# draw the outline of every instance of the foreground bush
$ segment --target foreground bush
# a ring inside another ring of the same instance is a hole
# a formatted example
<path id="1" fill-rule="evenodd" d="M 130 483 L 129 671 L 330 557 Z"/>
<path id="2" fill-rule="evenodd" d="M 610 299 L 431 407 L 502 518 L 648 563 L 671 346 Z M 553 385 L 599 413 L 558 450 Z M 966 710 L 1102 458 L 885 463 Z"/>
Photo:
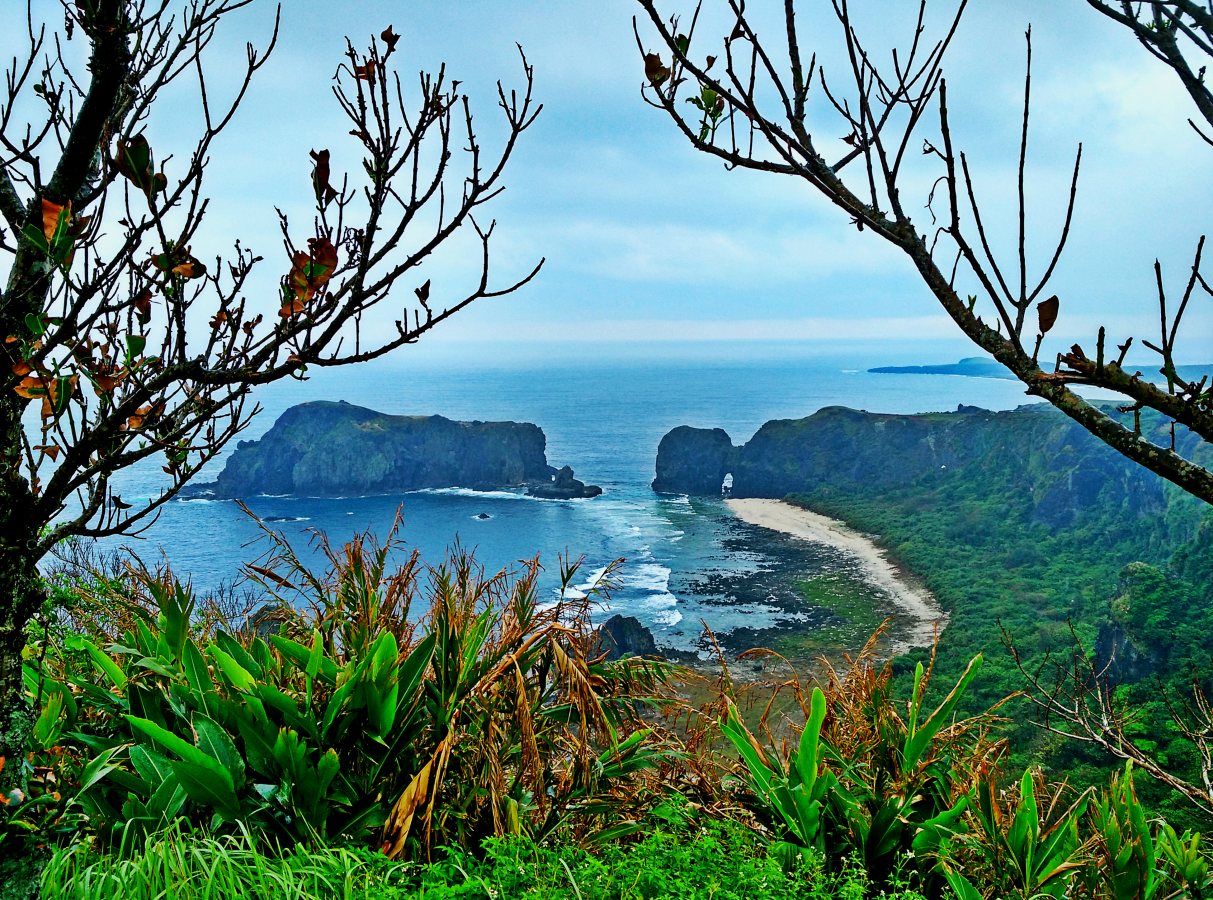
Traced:
<path id="1" fill-rule="evenodd" d="M 790 688 L 805 719 L 797 740 L 761 741 L 743 721 L 734 702 L 727 702 L 721 730 L 740 755 L 750 794 L 741 800 L 769 823 L 776 840 L 773 850 L 785 858 L 809 852 L 836 869 L 850 862 L 859 865 L 875 888 L 892 889 L 908 878 L 930 898 L 953 892 L 959 900 L 981 900 L 1080 897 L 1113 900 L 1161 900 L 1213 896 L 1210 858 L 1199 834 L 1178 834 L 1163 821 L 1152 821 L 1135 790 L 1131 765 L 1103 791 L 1071 789 L 1064 781 L 1049 783 L 1039 769 L 1030 769 L 1010 784 L 1001 770 L 1007 744 L 992 734 L 1001 721 L 991 712 L 967 718 L 955 713 L 983 663 L 979 655 L 933 709 L 927 702 L 931 668 L 917 665 L 905 700 L 896 697 L 892 665 L 877 666 L 865 650 L 843 673 L 828 667 L 821 685 L 806 691 L 795 677 L 777 687 Z"/>
<path id="2" fill-rule="evenodd" d="M 392 545 L 361 536 L 337 552 L 321 541 L 329 572 L 316 576 L 280 540 L 266 565 L 251 567 L 277 601 L 256 627 L 235 628 L 212 611 L 199 616 L 191 590 L 168 574 L 132 569 L 127 578 L 78 591 L 66 635 L 49 628 L 25 669 L 30 692 L 42 702 L 36 734 L 44 747 L 58 747 L 59 798 L 77 817 L 60 817 L 111 843 L 137 841 L 181 818 L 221 835 L 242 828 L 282 846 L 341 838 L 379 847 L 391 858 L 426 855 L 435 846 L 475 847 L 487 835 L 524 834 L 540 838 L 563 824 L 580 833 L 619 823 L 646 800 L 635 777 L 662 755 L 637 713 L 648 699 L 664 690 L 665 668 L 642 660 L 607 661 L 598 654 L 588 615 L 593 598 L 540 603 L 534 562 L 517 577 L 483 577 L 468 555 L 458 552 L 428 576 L 415 555 L 393 569 L 388 563 Z"/>
<path id="3" fill-rule="evenodd" d="M 394 862 L 367 850 L 323 848 L 276 857 L 261 853 L 244 834 L 215 839 L 175 829 L 151 836 L 129 857 L 92 853 L 80 845 L 57 853 L 44 877 L 44 896 L 66 900 L 140 900 L 170 896 L 178 900 L 277 900 L 283 896 L 303 900 L 404 900 L 409 897 L 430 900 L 540 900 L 557 897 L 596 900 L 861 900 L 868 886 L 860 868 L 851 868 L 838 875 L 827 875 L 816 858 L 789 873 L 765 853 L 762 840 L 735 824 L 713 825 L 691 831 L 653 832 L 634 844 L 607 844 L 598 855 L 569 844 L 542 846 L 523 838 L 489 839 L 479 855 L 457 852 L 437 863 L 417 864 Z M 918 900 L 918 895 L 900 890 L 887 896 Z"/>

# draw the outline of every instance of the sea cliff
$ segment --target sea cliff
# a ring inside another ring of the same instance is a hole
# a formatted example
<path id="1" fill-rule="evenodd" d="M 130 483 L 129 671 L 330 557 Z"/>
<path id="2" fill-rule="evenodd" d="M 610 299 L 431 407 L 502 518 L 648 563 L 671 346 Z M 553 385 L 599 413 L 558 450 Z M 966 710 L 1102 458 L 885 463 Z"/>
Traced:
<path id="1" fill-rule="evenodd" d="M 391 494 L 421 489 L 459 487 L 487 490 L 549 484 L 556 470 L 546 462 L 546 437 L 536 424 L 509 422 L 458 422 L 439 416 L 393 416 L 343 402 L 320 401 L 301 404 L 286 410 L 259 441 L 241 441 L 215 482 L 192 487 L 188 495 L 232 499 L 258 495 L 341 496 Z"/>
<path id="2" fill-rule="evenodd" d="M 1055 530 L 1073 525 L 1089 509 L 1098 507 L 1101 516 L 1120 515 L 1129 521 L 1161 514 L 1169 508 L 1161 480 L 1122 457 L 1050 406 L 1039 403 L 1000 413 L 966 406 L 955 412 L 912 415 L 877 414 L 830 406 L 804 419 L 767 421 L 745 445 L 734 446 L 725 431 L 679 427 L 666 434 L 657 450 L 655 491 L 719 496 L 726 475 L 732 475 L 731 496 L 781 498 L 789 495 L 913 488 L 931 490 L 950 482 L 979 483 L 1029 502 L 1031 520 Z M 1188 434 L 1177 435 L 1179 443 L 1193 442 Z M 1161 445 L 1170 439 L 1160 431 L 1156 438 Z"/>

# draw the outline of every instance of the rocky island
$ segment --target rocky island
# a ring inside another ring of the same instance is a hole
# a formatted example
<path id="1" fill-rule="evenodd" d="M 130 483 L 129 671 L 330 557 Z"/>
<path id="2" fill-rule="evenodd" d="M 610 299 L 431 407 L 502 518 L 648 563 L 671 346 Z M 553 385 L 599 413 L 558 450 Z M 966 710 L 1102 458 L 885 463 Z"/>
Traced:
<path id="1" fill-rule="evenodd" d="M 867 372 L 876 374 L 947 375 L 1014 380 L 1014 376 L 1001 364 L 989 357 L 966 357 L 955 363 L 901 366 L 885 366 L 869 368 Z M 1187 382 L 1197 382 L 1213 374 L 1213 364 L 1187 364 L 1175 366 L 1175 376 Z M 1165 376 L 1154 363 L 1124 363 L 1123 368 L 1128 372 L 1153 383 L 1165 383 Z"/>
<path id="2" fill-rule="evenodd" d="M 458 422 L 439 416 L 404 416 L 388 415 L 344 402 L 318 401 L 298 405 L 286 410 L 260 440 L 240 442 L 215 482 L 188 486 L 182 498 L 236 499 L 259 495 L 288 495 L 326 497 L 384 495 L 424 489 L 467 488 L 476 490 L 527 489 L 550 492 L 535 495 L 548 497 L 559 473 L 546 462 L 546 435 L 535 424 L 512 422 Z M 572 470 L 566 467 L 570 478 L 583 492 L 568 491 L 568 496 L 590 496 L 588 487 L 572 478 Z"/>
<path id="3" fill-rule="evenodd" d="M 587 499 L 602 494 L 602 489 L 597 485 L 588 485 L 573 477 L 574 473 L 571 467 L 564 466 L 553 476 L 550 482 L 537 484 L 528 487 L 527 495 L 544 499 Z"/>
<path id="4" fill-rule="evenodd" d="M 1014 379 L 1013 375 L 1003 366 L 992 358 L 984 357 L 969 357 L 950 364 L 899 366 L 884 366 L 867 369 L 869 373 L 884 374 L 913 374 L 946 375 L 1008 379 Z"/>

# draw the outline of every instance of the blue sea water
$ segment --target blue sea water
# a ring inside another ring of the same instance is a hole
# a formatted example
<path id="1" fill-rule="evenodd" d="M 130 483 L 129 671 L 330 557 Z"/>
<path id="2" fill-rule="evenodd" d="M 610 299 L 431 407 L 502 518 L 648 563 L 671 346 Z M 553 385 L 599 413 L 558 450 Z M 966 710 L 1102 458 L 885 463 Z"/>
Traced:
<path id="1" fill-rule="evenodd" d="M 602 497 L 580 501 L 542 501 L 505 492 L 427 491 L 392 497 L 311 498 L 257 497 L 248 499 L 250 509 L 304 549 L 314 528 L 338 544 L 362 529 L 385 535 L 399 508 L 403 516 L 402 540 L 428 563 L 439 563 L 454 540 L 475 551 L 478 561 L 491 572 L 538 554 L 545 569 L 543 591 L 556 591 L 560 556 L 585 557 L 576 582 L 583 586 L 615 559 L 624 559 L 608 609 L 641 618 L 664 645 L 691 649 L 699 639 L 702 619 L 717 631 L 785 624 L 797 616 L 773 594 L 732 592 L 728 575 L 774 571 L 808 574 L 847 566 L 847 561 L 822 548 L 739 523 L 719 500 L 657 495 L 650 488 L 660 437 L 677 425 L 724 428 L 739 445 L 771 418 L 800 418 L 831 404 L 894 413 L 949 410 L 962 403 L 1003 410 L 1026 402 L 1021 386 L 1011 381 L 950 376 L 868 374 L 875 365 L 946 362 L 963 355 L 954 348 L 879 345 L 823 348 L 818 344 L 714 344 L 498 348 L 472 345 L 445 354 L 402 353 L 395 359 L 273 386 L 256 397 L 264 409 L 243 437 L 256 439 L 288 406 L 310 400 L 343 400 L 393 414 L 440 414 L 453 419 L 530 421 L 545 430 L 549 464 L 573 466 L 578 477 L 605 489 Z M 232 502 L 178 501 L 167 504 L 157 522 L 137 539 L 110 540 L 105 546 L 129 545 L 149 564 L 165 558 L 203 592 L 239 578 L 241 565 L 258 555 L 257 525 Z M 157 466 L 124 475 L 121 491 L 128 502 L 156 494 L 161 483 Z M 223 464 L 220 458 L 202 478 L 214 478 Z"/>

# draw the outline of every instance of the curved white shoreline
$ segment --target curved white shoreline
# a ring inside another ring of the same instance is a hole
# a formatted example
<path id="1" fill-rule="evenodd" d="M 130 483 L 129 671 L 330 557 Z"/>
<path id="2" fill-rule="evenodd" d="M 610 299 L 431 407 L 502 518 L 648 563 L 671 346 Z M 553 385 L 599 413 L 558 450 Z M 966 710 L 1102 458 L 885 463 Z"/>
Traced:
<path id="1" fill-rule="evenodd" d="M 937 627 L 941 632 L 947 621 L 947 616 L 931 593 L 924 588 L 913 583 L 888 560 L 884 552 L 869 537 L 851 529 L 841 522 L 779 500 L 761 499 L 729 499 L 725 502 L 735 515 L 747 523 L 777 531 L 797 538 L 831 546 L 855 557 L 865 579 L 887 591 L 895 604 L 911 621 L 910 626 L 893 635 L 893 652 L 900 653 L 918 647 L 928 647 L 932 645 Z"/>

